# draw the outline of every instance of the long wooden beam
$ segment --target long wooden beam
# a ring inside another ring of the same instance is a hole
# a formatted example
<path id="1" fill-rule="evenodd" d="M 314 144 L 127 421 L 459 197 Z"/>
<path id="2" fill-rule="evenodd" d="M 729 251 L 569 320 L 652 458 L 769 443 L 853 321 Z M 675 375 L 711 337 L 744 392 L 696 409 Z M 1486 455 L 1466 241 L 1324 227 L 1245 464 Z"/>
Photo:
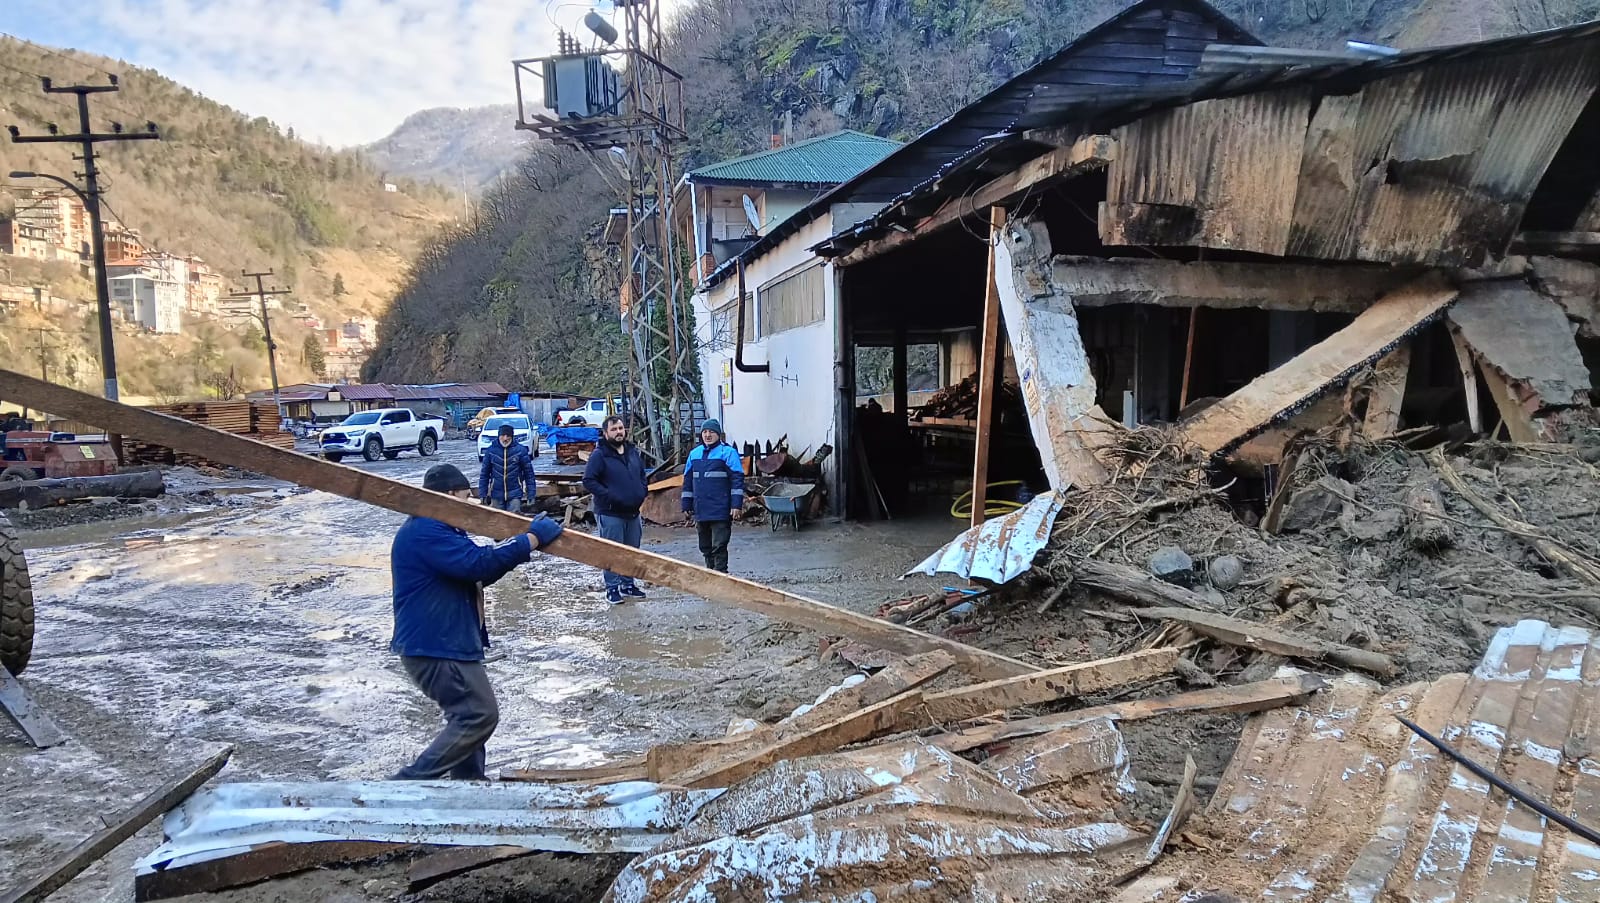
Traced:
<path id="1" fill-rule="evenodd" d="M 1000 392 L 1003 369 L 999 364 L 1000 353 L 1001 307 L 996 279 L 996 247 L 1001 240 L 1006 220 L 1006 212 L 1002 207 L 990 207 L 988 260 L 983 314 L 976 425 L 976 437 L 973 472 L 970 527 L 979 528 L 986 520 L 987 494 L 990 442 L 994 419 L 995 397 Z"/>
<path id="2" fill-rule="evenodd" d="M 1109 164 L 1115 155 L 1116 141 L 1108 135 L 1090 135 L 1080 139 L 1070 146 L 1062 147 L 1028 161 L 1012 171 L 985 184 L 973 193 L 954 198 L 934 213 L 924 218 L 905 232 L 892 232 L 884 237 L 866 242 L 844 256 L 838 264 L 848 266 L 879 256 L 914 240 L 944 228 L 993 206 L 1006 206 L 1025 193 Z"/>
<path id="3" fill-rule="evenodd" d="M 528 518 L 463 501 L 345 465 L 328 462 L 173 417 L 117 403 L 0 368 L 0 397 L 139 439 L 405 514 L 431 517 L 478 535 L 502 540 L 527 532 Z M 728 575 L 569 529 L 542 551 L 744 609 L 829 635 L 841 635 L 905 654 L 942 650 L 951 654 L 966 672 L 986 680 L 1038 670 L 1024 662 Z"/>
<path id="4" fill-rule="evenodd" d="M 0 897 L 0 903 L 31 903 L 45 899 L 140 830 L 147 823 L 178 805 L 223 768 L 232 754 L 233 747 L 229 746 L 218 752 L 196 767 L 185 777 L 159 788 L 119 816 L 116 820 L 60 857 L 45 874 L 19 885 Z"/>

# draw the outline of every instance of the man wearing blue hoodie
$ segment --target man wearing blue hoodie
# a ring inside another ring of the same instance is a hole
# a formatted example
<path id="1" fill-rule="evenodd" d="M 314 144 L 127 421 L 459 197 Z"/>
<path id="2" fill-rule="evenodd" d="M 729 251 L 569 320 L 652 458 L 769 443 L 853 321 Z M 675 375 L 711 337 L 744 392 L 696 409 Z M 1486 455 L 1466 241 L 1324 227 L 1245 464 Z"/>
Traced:
<path id="1" fill-rule="evenodd" d="M 739 455 L 725 440 L 720 421 L 713 418 L 705 421 L 701 429 L 701 444 L 690 453 L 686 466 L 682 497 L 682 510 L 691 514 L 697 525 L 700 549 L 708 569 L 728 572 L 728 545 L 731 534 L 731 521 L 741 517 L 744 491 L 744 476 Z"/>
<path id="2" fill-rule="evenodd" d="M 562 527 L 541 514 L 529 524 L 528 533 L 491 546 L 478 546 L 466 532 L 433 518 L 410 516 L 397 533 L 391 549 L 394 619 L 391 651 L 401 656 L 402 665 L 411 681 L 442 709 L 447 724 L 415 761 L 394 775 L 396 780 L 485 779 L 485 746 L 498 724 L 498 706 L 483 663 L 488 637 L 480 603 L 482 587 L 493 583 L 561 535 Z M 473 490 L 465 475 L 455 465 L 441 464 L 427 470 L 423 487 L 469 501 Z"/>

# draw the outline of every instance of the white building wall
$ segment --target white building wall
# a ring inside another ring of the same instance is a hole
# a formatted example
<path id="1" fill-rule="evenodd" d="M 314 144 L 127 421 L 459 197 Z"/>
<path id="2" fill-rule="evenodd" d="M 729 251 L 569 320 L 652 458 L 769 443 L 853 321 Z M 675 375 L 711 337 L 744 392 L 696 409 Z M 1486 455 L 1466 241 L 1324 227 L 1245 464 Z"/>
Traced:
<path id="1" fill-rule="evenodd" d="M 737 296 L 737 276 L 731 277 L 706 292 L 694 296 L 696 325 L 702 351 L 700 360 L 707 410 L 721 419 L 730 441 L 737 443 L 774 441 L 787 434 L 794 453 L 834 441 L 834 323 L 837 309 L 831 263 L 819 263 L 809 248 L 831 235 L 831 218 L 824 215 L 754 262 L 746 270 L 746 290 L 756 298 L 746 305 L 746 319 L 759 318 L 761 287 L 810 264 L 824 266 L 824 318 L 819 322 L 765 336 L 745 344 L 745 364 L 768 363 L 769 373 L 743 373 L 734 368 L 735 346 L 731 325 L 720 347 L 713 346 L 714 309 L 721 309 Z M 725 363 L 732 376 L 732 401 L 725 404 L 720 398 Z"/>

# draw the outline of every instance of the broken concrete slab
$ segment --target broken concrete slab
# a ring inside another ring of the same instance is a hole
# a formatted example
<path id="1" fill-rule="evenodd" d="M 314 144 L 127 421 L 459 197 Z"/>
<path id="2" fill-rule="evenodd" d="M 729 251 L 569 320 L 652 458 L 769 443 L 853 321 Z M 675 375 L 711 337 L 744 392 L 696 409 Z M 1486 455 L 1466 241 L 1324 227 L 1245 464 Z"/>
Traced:
<path id="1" fill-rule="evenodd" d="M 1041 902 L 1093 889 L 1109 864 L 1125 858 L 1142 837 L 1125 825 L 1090 814 L 1047 813 L 983 769 L 939 749 L 913 742 L 782 762 L 732 788 L 671 839 L 623 869 L 605 899 L 614 903 L 664 903 L 695 900 L 893 900 L 903 903 L 955 900 Z"/>
<path id="2" fill-rule="evenodd" d="M 1096 384 L 1071 298 L 1054 284 L 1050 240 L 1045 223 L 1023 216 L 1009 222 L 995 251 L 995 282 L 1030 424 L 1051 488 L 1058 490 L 1102 484 L 1110 476 L 1107 467 L 1094 455 L 1116 428 L 1096 403 Z"/>
<path id="3" fill-rule="evenodd" d="M 1535 257 L 1530 260 L 1530 268 L 1535 286 L 1559 304 L 1569 319 L 1578 323 L 1578 334 L 1588 338 L 1600 338 L 1600 265 L 1588 262 L 1556 257 Z"/>
<path id="4" fill-rule="evenodd" d="M 1438 317 L 1456 297 L 1457 291 L 1437 278 L 1423 278 L 1381 298 L 1346 327 L 1188 419 L 1182 425 L 1182 438 L 1195 448 L 1209 455 L 1224 454 L 1284 418 L 1293 416 L 1397 347 L 1402 341 Z"/>
<path id="5" fill-rule="evenodd" d="M 1573 328 L 1563 307 L 1517 279 L 1464 284 L 1459 298 L 1446 315 L 1452 331 L 1463 339 L 1482 367 L 1495 369 L 1508 381 L 1517 402 L 1536 418 L 1544 409 L 1589 405 L 1591 378 L 1574 338 Z"/>

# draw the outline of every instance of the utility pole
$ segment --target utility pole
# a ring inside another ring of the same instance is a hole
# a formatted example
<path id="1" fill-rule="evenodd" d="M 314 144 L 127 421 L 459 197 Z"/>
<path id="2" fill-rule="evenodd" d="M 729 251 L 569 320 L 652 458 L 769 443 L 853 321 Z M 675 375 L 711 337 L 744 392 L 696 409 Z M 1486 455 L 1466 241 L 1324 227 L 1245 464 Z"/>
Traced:
<path id="1" fill-rule="evenodd" d="M 95 145 L 99 143 L 134 140 L 156 140 L 160 138 L 155 124 L 148 121 L 144 132 L 125 132 L 121 123 L 113 122 L 111 133 L 97 133 L 92 130 L 88 97 L 92 94 L 111 93 L 119 90 L 117 76 L 111 75 L 107 85 L 87 85 L 55 86 L 49 78 L 42 78 L 43 91 L 48 94 L 76 94 L 80 130 L 75 134 L 62 135 L 54 123 L 48 126 L 49 135 L 23 136 L 16 125 L 8 127 L 13 143 L 74 143 L 80 145 L 84 169 L 85 191 L 57 177 L 43 176 L 68 184 L 84 204 L 89 217 L 94 261 L 95 282 L 99 312 L 99 326 L 105 399 L 116 401 L 119 397 L 106 262 Z M 42 175 L 13 173 L 12 176 Z"/>
<path id="2" fill-rule="evenodd" d="M 255 279 L 255 291 L 234 292 L 230 297 L 237 299 L 254 297 L 258 301 L 259 309 L 257 316 L 261 323 L 269 357 L 269 363 L 275 407 L 278 407 L 281 414 L 278 374 L 276 368 L 276 346 L 272 336 L 268 314 L 267 299 L 271 296 L 292 294 L 292 288 L 277 288 L 267 289 L 262 281 L 275 273 L 270 269 L 264 272 L 253 272 L 241 271 L 244 279 Z"/>
<path id="3" fill-rule="evenodd" d="M 46 334 L 54 331 L 46 328 L 33 328 L 32 331 L 37 334 L 41 379 L 48 382 L 48 368 L 47 347 L 45 341 Z M 29 410 L 25 405 L 23 409 L 23 417 L 27 418 Z M 41 414 L 48 413 L 41 410 Z"/>

